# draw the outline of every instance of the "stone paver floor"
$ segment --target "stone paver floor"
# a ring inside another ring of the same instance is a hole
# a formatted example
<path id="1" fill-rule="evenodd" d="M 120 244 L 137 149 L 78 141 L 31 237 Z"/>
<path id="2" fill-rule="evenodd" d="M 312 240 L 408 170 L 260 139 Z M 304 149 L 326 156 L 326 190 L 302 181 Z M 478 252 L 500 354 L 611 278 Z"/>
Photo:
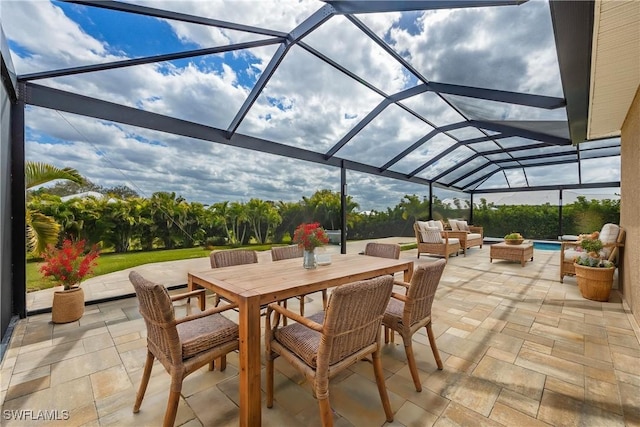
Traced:
<path id="1" fill-rule="evenodd" d="M 440 284 L 433 310 L 433 325 L 445 369 L 438 372 L 424 330 L 414 335 L 414 349 L 423 387 L 420 394 L 413 387 L 400 338 L 384 346 L 382 360 L 395 421 L 390 424 L 385 422 L 370 362 L 362 361 L 331 381 L 330 396 L 337 426 L 447 426 L 456 425 L 533 426 L 537 425 L 592 426 L 640 426 L 640 332 L 616 290 L 607 304 L 582 299 L 572 277 L 562 284 L 557 280 L 559 252 L 535 250 L 534 261 L 525 265 L 504 261 L 490 262 L 487 246 L 450 259 Z M 36 314 L 18 322 L 0 368 L 1 425 L 128 426 L 161 426 L 168 393 L 169 376 L 157 362 L 139 414 L 131 413 L 146 353 L 145 326 L 137 310 L 136 298 L 88 306 L 80 321 L 61 326 L 50 323 L 51 314 Z M 231 354 L 225 372 L 201 370 L 186 378 L 175 425 L 194 426 L 238 425 L 238 377 L 237 354 Z M 273 410 L 263 406 L 263 426 L 313 426 L 319 424 L 318 408 L 307 382 L 283 360 L 276 360 L 275 399 Z M 308 296 L 308 313 L 321 307 L 319 293 Z M 416 250 L 403 252 L 401 256 L 416 258 Z M 416 263 L 432 262 L 434 258 L 422 257 Z M 176 310 L 184 315 L 187 307 L 182 303 Z M 49 416 L 59 421 L 44 421 Z"/>

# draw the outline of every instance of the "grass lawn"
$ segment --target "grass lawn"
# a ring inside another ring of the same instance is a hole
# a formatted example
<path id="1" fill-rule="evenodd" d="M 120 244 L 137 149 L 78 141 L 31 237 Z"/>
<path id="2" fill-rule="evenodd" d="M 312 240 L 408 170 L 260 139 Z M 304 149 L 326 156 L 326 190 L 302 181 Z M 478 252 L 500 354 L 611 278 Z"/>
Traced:
<path id="1" fill-rule="evenodd" d="M 196 247 L 192 248 L 167 250 L 157 250 L 145 252 L 109 253 L 101 254 L 97 261 L 97 266 L 92 277 L 122 270 L 144 264 L 167 261 L 206 257 L 212 252 L 210 248 Z M 27 292 L 35 291 L 49 288 L 57 286 L 56 282 L 49 278 L 44 278 L 38 269 L 42 263 L 37 261 L 32 261 L 27 263 L 26 270 L 26 280 Z M 250 249 L 261 251 L 270 249 L 271 245 L 252 245 Z M 216 247 L 213 249 L 229 249 L 229 247 Z"/>

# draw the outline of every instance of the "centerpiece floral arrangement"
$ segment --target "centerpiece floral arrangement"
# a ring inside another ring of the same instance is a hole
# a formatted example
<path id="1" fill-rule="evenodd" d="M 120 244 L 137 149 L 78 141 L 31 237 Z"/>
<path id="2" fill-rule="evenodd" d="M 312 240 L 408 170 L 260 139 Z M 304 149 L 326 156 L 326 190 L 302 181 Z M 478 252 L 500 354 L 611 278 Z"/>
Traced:
<path id="1" fill-rule="evenodd" d="M 84 239 L 73 243 L 70 239 L 65 239 L 61 248 L 57 248 L 50 244 L 43 254 L 44 264 L 39 268 L 44 277 L 51 277 L 64 287 L 64 290 L 68 290 L 75 286 L 79 286 L 80 282 L 88 275 L 92 273 L 97 263 L 96 259 L 99 257 L 99 251 L 96 245 L 87 250 Z"/>
<path id="2" fill-rule="evenodd" d="M 603 246 L 602 241 L 598 238 L 591 238 L 585 237 L 580 242 L 580 247 L 585 251 L 575 259 L 576 264 L 589 267 L 604 268 L 609 268 L 615 266 L 612 262 L 602 259 L 602 252 Z"/>
<path id="3" fill-rule="evenodd" d="M 328 236 L 325 231 L 317 221 L 313 223 L 302 223 L 294 230 L 293 242 L 297 244 L 300 247 L 307 251 L 312 251 L 317 247 L 327 244 L 329 240 Z"/>

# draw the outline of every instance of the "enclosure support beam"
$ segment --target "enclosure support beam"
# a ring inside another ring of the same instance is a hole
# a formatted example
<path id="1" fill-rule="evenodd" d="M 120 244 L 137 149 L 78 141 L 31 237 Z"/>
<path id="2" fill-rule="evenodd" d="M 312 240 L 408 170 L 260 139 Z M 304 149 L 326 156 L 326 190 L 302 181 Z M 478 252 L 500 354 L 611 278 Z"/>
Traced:
<path id="1" fill-rule="evenodd" d="M 12 176 L 11 183 L 11 207 L 12 222 L 11 238 L 12 276 L 13 287 L 12 292 L 14 313 L 21 318 L 26 317 L 26 208 L 25 177 L 25 120 L 24 85 L 19 84 L 19 98 L 17 102 L 11 104 L 11 172 Z"/>
<path id="2" fill-rule="evenodd" d="M 342 224 L 341 229 L 341 254 L 346 254 L 347 230 L 347 193 L 346 170 L 345 166 L 343 161 L 342 163 L 341 170 L 341 220 Z"/>

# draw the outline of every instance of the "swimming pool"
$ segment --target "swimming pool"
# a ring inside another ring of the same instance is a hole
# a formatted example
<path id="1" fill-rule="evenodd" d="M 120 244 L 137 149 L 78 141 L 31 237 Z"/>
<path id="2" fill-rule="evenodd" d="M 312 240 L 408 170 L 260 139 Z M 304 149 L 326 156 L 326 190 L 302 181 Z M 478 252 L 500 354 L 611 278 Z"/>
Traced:
<path id="1" fill-rule="evenodd" d="M 561 247 L 561 243 L 549 242 L 544 242 L 534 241 L 534 249 L 543 250 L 555 251 L 559 251 Z"/>
<path id="2" fill-rule="evenodd" d="M 537 241 L 533 240 L 534 249 L 540 250 L 555 251 L 560 251 L 561 247 L 561 243 L 552 241 Z M 497 243 L 503 241 L 503 239 L 496 239 L 488 238 L 483 242 L 490 244 Z"/>

